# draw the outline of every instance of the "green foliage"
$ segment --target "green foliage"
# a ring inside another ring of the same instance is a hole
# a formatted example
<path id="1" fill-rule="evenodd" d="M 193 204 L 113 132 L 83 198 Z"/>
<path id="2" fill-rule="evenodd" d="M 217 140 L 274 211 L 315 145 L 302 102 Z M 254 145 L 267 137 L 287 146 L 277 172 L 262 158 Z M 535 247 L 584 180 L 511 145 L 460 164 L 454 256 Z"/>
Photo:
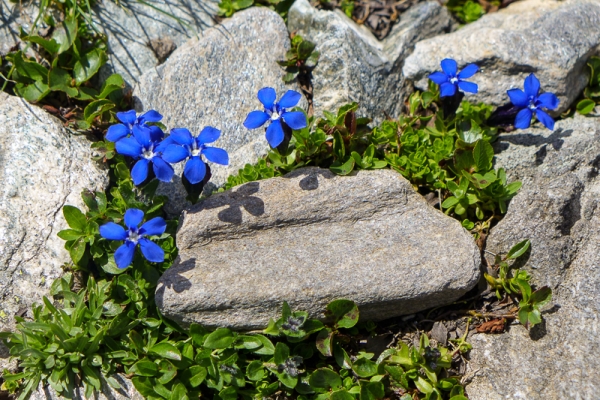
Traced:
<path id="1" fill-rule="evenodd" d="M 510 251 L 503 258 L 497 255 L 493 266 L 497 273 L 497 277 L 489 274 L 484 274 L 486 280 L 495 291 L 498 298 L 502 299 L 502 290 L 508 295 L 520 298 L 518 315 L 521 323 L 529 329 L 531 327 L 542 322 L 542 320 L 540 308 L 545 305 L 551 300 L 552 292 L 550 288 L 546 286 L 534 291 L 530 284 L 531 277 L 526 271 L 515 268 L 514 261 L 525 255 L 530 247 L 530 240 L 525 240 L 512 247 Z M 510 265 L 509 261 L 513 261 Z"/>
<path id="2" fill-rule="evenodd" d="M 582 99 L 577 103 L 576 108 L 577 112 L 583 115 L 587 115 L 593 111 L 597 104 L 600 104 L 600 57 L 591 57 L 587 64 L 589 69 L 590 79 L 588 85 L 584 90 Z"/>
<path id="3" fill-rule="evenodd" d="M 507 183 L 505 170 L 492 168 L 494 152 L 490 142 L 496 137 L 497 129 L 486 126 L 486 121 L 492 113 L 492 107 L 481 104 L 462 103 L 453 117 L 445 118 L 439 106 L 439 94 L 436 85 L 432 84 L 427 92 L 416 92 L 409 98 L 407 106 L 408 112 L 396 120 L 388 120 L 373 129 L 368 128 L 369 119 L 356 117 L 357 103 L 342 106 L 336 114 L 324 112 L 324 118 L 317 120 L 310 118 L 307 128 L 292 132 L 292 137 L 286 150 L 274 149 L 256 165 L 246 165 L 237 175 L 229 177 L 225 190 L 250 181 L 282 175 L 302 166 L 317 166 L 329 169 L 339 175 L 347 175 L 358 169 L 370 169 L 391 168 L 403 175 L 422 193 L 437 192 L 444 212 L 460 220 L 467 229 L 489 228 L 491 219 L 506 212 L 508 202 L 517 192 L 521 186 L 520 182 Z"/>
<path id="4" fill-rule="evenodd" d="M 42 18 L 50 27 L 50 33 L 43 37 L 21 30 L 20 37 L 26 49 L 10 52 L 2 58 L 1 67 L 4 71 L 1 75 L 4 81 L 2 88 L 31 102 L 58 106 L 68 103 L 74 111 L 63 117 L 70 121 L 76 121 L 77 128 L 88 129 L 93 125 L 103 125 L 114 120 L 114 113 L 121 101 L 121 90 L 124 86 L 124 82 L 120 75 L 114 74 L 107 78 L 102 85 L 95 86 L 92 82 L 98 71 L 107 61 L 105 38 L 95 31 L 91 21 L 89 3 L 72 0 L 61 2 L 42 2 L 38 19 Z M 60 22 L 55 21 L 53 11 L 58 10 L 65 12 L 65 19 Z M 31 32 L 35 31 L 35 23 Z"/>
<path id="5" fill-rule="evenodd" d="M 277 12 L 286 20 L 288 11 L 293 4 L 293 0 L 220 0 L 218 15 L 224 17 L 231 17 L 236 12 L 250 7 L 254 5 L 261 6 L 265 6 Z"/>
<path id="6" fill-rule="evenodd" d="M 305 40 L 299 35 L 293 35 L 291 41 L 291 49 L 286 52 L 286 60 L 278 61 L 278 64 L 285 68 L 286 74 L 283 78 L 284 82 L 288 83 L 295 79 L 300 74 L 306 74 L 316 67 L 319 57 L 319 52 L 315 51 L 315 44 L 309 41 Z"/>
<path id="7" fill-rule="evenodd" d="M 458 20 L 465 24 L 473 22 L 477 20 L 486 13 L 483 8 L 478 2 L 471 0 L 449 0 L 446 4 L 447 8 L 451 11 Z M 494 6 L 499 6 L 500 1 L 491 1 L 490 4 Z"/>
<path id="8" fill-rule="evenodd" d="M 355 4 L 355 0 L 319 0 L 319 2 L 324 8 L 329 9 L 337 8 L 341 9 L 348 18 L 352 18 L 354 12 Z"/>

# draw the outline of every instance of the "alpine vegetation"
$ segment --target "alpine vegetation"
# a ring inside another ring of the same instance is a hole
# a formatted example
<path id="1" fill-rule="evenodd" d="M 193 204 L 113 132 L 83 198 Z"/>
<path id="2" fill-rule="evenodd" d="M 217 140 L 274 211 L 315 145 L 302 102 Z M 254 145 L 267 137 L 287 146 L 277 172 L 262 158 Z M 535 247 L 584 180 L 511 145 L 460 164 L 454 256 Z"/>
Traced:
<path id="1" fill-rule="evenodd" d="M 479 92 L 477 84 L 464 80 L 472 77 L 480 68 L 474 64 L 469 64 L 461 71 L 457 73 L 458 70 L 456 61 L 452 59 L 445 59 L 441 61 L 442 72 L 437 71 L 429 75 L 429 78 L 434 82 L 440 86 L 440 97 L 447 97 L 454 96 L 457 91 L 460 90 L 464 92 L 475 93 Z"/>
<path id="2" fill-rule="evenodd" d="M 516 116 L 514 127 L 520 129 L 525 129 L 529 128 L 534 111 L 538 120 L 548 129 L 554 130 L 554 121 L 542 108 L 554 110 L 559 106 L 559 100 L 555 94 L 551 93 L 545 93 L 539 94 L 540 88 L 540 83 L 536 76 L 532 73 L 524 80 L 524 91 L 520 89 L 509 89 L 507 93 L 513 105 L 521 109 Z"/>

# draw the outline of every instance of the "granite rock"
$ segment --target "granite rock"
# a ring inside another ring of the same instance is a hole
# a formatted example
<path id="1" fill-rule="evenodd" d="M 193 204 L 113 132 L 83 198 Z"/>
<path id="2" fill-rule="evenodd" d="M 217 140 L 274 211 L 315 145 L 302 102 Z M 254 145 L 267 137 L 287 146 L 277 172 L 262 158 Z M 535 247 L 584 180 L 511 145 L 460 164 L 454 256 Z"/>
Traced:
<path id="1" fill-rule="evenodd" d="M 597 50 L 600 43 L 600 1 L 573 0 L 569 1 L 537 0 L 527 0 L 514 3 L 498 12 L 487 15 L 455 32 L 421 41 L 416 45 L 413 53 L 407 58 L 403 68 L 404 77 L 413 81 L 419 89 L 427 88 L 428 74 L 440 70 L 440 61 L 445 58 L 455 59 L 461 68 L 470 63 L 478 64 L 482 70 L 471 79 L 479 85 L 479 93 L 475 95 L 468 94 L 468 99 L 500 106 L 509 102 L 506 91 L 511 88 L 523 88 L 524 78 L 533 72 L 539 78 L 543 91 L 555 93 L 560 98 L 559 112 L 565 111 L 588 83 L 586 62 Z"/>
<path id="2" fill-rule="evenodd" d="M 530 238 L 532 247 L 524 267 L 533 276 L 533 283 L 539 286 L 548 285 L 553 289 L 553 300 L 543 311 L 544 322 L 528 332 L 522 325 L 513 325 L 508 332 L 501 335 L 473 335 L 469 367 L 473 380 L 466 389 L 471 400 L 520 399 L 594 399 L 600 391 L 600 379 L 595 371 L 600 367 L 600 362 L 597 357 L 590 356 L 600 351 L 600 337 L 598 331 L 600 308 L 600 218 L 598 207 L 600 184 L 598 173 L 600 154 L 600 118 L 577 116 L 557 122 L 554 132 L 537 128 L 519 131 L 501 136 L 496 144 L 498 151 L 496 164 L 505 168 L 512 176 L 524 180 L 523 188 L 510 204 L 505 218 L 492 230 L 487 242 L 487 250 L 496 253 L 506 253 L 514 243 Z"/>
<path id="3" fill-rule="evenodd" d="M 93 400 L 143 400 L 144 398 L 135 388 L 131 380 L 120 374 L 112 375 L 122 387 L 119 389 L 115 389 L 108 385 L 106 381 L 102 379 L 101 386 L 101 390 L 93 396 Z M 58 400 L 66 398 L 59 394 L 49 385 L 40 384 L 37 390 L 31 394 L 29 400 Z M 74 392 L 74 399 L 82 399 L 86 398 L 84 388 L 77 388 Z"/>
<path id="4" fill-rule="evenodd" d="M 21 312 L 29 312 L 32 302 L 41 302 L 42 297 L 48 293 L 52 281 L 62 274 L 61 266 L 70 260 L 69 254 L 64 248 L 64 241 L 57 237 L 57 232 L 68 227 L 62 215 L 62 207 L 67 204 L 85 208 L 80 195 L 84 189 L 103 190 L 108 186 L 108 173 L 92 160 L 88 141 L 85 137 L 72 135 L 62 126 L 61 122 L 41 109 L 18 98 L 0 92 L 0 194 L 0 331 L 14 328 L 14 315 Z M 0 370 L 7 355 L 0 350 Z"/>
<path id="5" fill-rule="evenodd" d="M 224 185 L 228 176 L 235 173 L 247 163 L 253 164 L 268 151 L 268 146 L 263 129 L 249 130 L 242 125 L 248 113 L 262 107 L 256 96 L 259 89 L 268 86 L 275 88 L 280 97 L 288 89 L 298 89 L 297 85 L 286 86 L 282 80 L 285 71 L 275 62 L 284 58 L 290 46 L 288 33 L 282 18 L 275 12 L 262 7 L 256 7 L 237 13 L 231 18 L 224 21 L 222 25 L 205 31 L 202 37 L 192 39 L 173 53 L 167 62 L 142 76 L 134 91 L 137 111 L 156 109 L 164 116 L 163 122 L 168 128 L 185 127 L 196 135 L 204 126 L 214 126 L 222 131 L 221 138 L 213 144 L 228 151 L 230 159 L 229 167 L 212 165 L 211 187 Z M 178 164 L 173 182 L 160 185 L 158 193 L 167 195 L 169 199 L 165 209 L 171 215 L 178 215 L 182 209 L 190 205 L 185 199 L 187 195 L 181 181 L 183 166 Z"/>
<path id="6" fill-rule="evenodd" d="M 321 318 L 326 305 L 332 300 L 346 298 L 357 302 L 363 320 L 380 320 L 414 312 L 454 301 L 476 285 L 480 274 L 480 254 L 472 238 L 459 222 L 431 208 L 403 177 L 391 170 L 359 171 L 352 176 L 340 177 L 326 170 L 313 167 L 297 170 L 283 177 L 248 183 L 202 201 L 184 213 L 178 231 L 179 257 L 160 279 L 155 299 L 163 314 L 185 326 L 195 322 L 210 327 L 222 326 L 237 329 L 265 328 L 269 320 L 279 315 L 284 300 L 294 309 L 305 310 L 313 317 Z"/>
<path id="7" fill-rule="evenodd" d="M 398 116 L 402 109 L 404 99 L 412 89 L 407 87 L 401 72 L 404 61 L 418 41 L 452 30 L 453 21 L 446 8 L 435 1 L 419 2 L 400 15 L 389 36 L 380 42 L 366 27 L 357 24 L 340 11 L 317 10 L 311 6 L 308 0 L 296 0 L 288 14 L 288 27 L 291 32 L 296 32 L 306 39 L 315 43 L 320 54 L 319 63 L 312 73 L 313 95 L 314 106 L 316 115 L 323 115 L 323 111 L 335 112 L 340 106 L 354 101 L 360 104 L 360 113 L 378 121 L 385 119 L 386 113 L 391 116 Z"/>

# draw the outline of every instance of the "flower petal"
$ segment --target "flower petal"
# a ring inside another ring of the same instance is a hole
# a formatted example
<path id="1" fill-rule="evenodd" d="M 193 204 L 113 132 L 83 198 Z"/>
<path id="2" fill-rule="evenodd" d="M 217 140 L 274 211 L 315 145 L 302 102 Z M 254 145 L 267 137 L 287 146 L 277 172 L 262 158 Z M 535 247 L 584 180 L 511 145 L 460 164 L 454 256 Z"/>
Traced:
<path id="1" fill-rule="evenodd" d="M 447 76 L 451 77 L 456 76 L 457 70 L 457 64 L 455 60 L 451 59 L 445 59 L 441 61 L 441 65 L 442 69 Z"/>
<path id="2" fill-rule="evenodd" d="M 177 144 L 183 145 L 192 146 L 194 138 L 189 130 L 185 128 L 175 128 L 170 131 L 170 135 L 169 137 L 173 139 Z"/>
<path id="3" fill-rule="evenodd" d="M 124 218 L 125 225 L 129 228 L 137 228 L 142 221 L 144 216 L 144 212 L 143 211 L 139 209 L 132 208 L 125 211 Z"/>
<path id="4" fill-rule="evenodd" d="M 151 236 L 155 236 L 153 235 L 160 236 L 165 232 L 166 228 L 166 221 L 160 217 L 156 217 L 144 223 L 140 228 L 139 233 L 144 235 Z"/>
<path id="5" fill-rule="evenodd" d="M 123 138 L 127 137 L 131 132 L 130 129 L 123 124 L 116 124 L 109 127 L 105 138 L 109 141 L 114 142 L 116 142 Z"/>
<path id="6" fill-rule="evenodd" d="M 547 128 L 550 130 L 554 130 L 554 120 L 545 112 L 541 110 L 537 109 L 536 112 L 537 119 Z"/>
<path id="7" fill-rule="evenodd" d="M 147 179 L 149 170 L 149 165 L 150 161 L 142 157 L 134 166 L 131 171 L 131 177 L 133 181 L 136 186 L 141 184 Z"/>
<path id="8" fill-rule="evenodd" d="M 124 138 L 115 143 L 115 147 L 116 151 L 120 154 L 125 155 L 136 158 L 142 154 L 142 148 L 135 138 L 131 137 L 127 137 L 129 138 Z"/>
<path id="9" fill-rule="evenodd" d="M 548 109 L 553 110 L 557 108 L 559 104 L 559 100 L 557 96 L 552 93 L 543 93 L 538 97 L 538 101 L 540 105 Z"/>
<path id="10" fill-rule="evenodd" d="M 297 111 L 295 112 L 286 112 L 282 114 L 282 118 L 287 125 L 291 128 L 295 130 L 304 129 L 307 125 L 307 121 L 304 112 Z"/>
<path id="11" fill-rule="evenodd" d="M 522 90 L 518 89 L 511 89 L 507 91 L 507 93 L 513 105 L 519 107 L 527 107 L 529 103 L 529 101 L 527 95 Z"/>
<path id="12" fill-rule="evenodd" d="M 132 241 L 127 241 L 117 249 L 114 255 L 115 261 L 118 268 L 123 269 L 127 267 L 132 263 L 135 251 L 135 245 Z"/>
<path id="13" fill-rule="evenodd" d="M 164 262 L 164 252 L 161 247 L 153 242 L 146 238 L 141 238 L 139 242 L 142 253 L 147 260 L 153 262 Z"/>
<path id="14" fill-rule="evenodd" d="M 269 126 L 266 131 L 266 138 L 270 146 L 274 148 L 281 144 L 284 138 L 284 132 L 282 128 L 280 120 L 274 120 Z"/>
<path id="15" fill-rule="evenodd" d="M 117 224 L 113 222 L 109 222 L 99 227 L 99 231 L 101 236 L 106 239 L 113 240 L 124 240 L 127 238 L 127 234 L 125 230 L 122 226 Z"/>
<path id="16" fill-rule="evenodd" d="M 150 135 L 151 141 L 155 142 L 159 141 L 163 139 L 165 135 L 161 128 L 155 125 L 151 125 L 153 126 L 147 126 L 147 127 L 150 131 Z"/>
<path id="17" fill-rule="evenodd" d="M 134 125 L 132 131 L 133 131 L 133 135 L 139 144 L 143 147 L 147 149 L 150 146 L 151 142 L 151 133 L 150 128 L 142 125 Z"/>
<path id="18" fill-rule="evenodd" d="M 266 87 L 261 89 L 260 89 L 257 96 L 259 100 L 263 105 L 265 108 L 271 110 L 275 102 L 276 98 L 276 90 L 270 87 Z"/>
<path id="19" fill-rule="evenodd" d="M 153 170 L 158 180 L 164 182 L 171 182 L 174 173 L 173 167 L 165 161 L 159 156 L 152 157 Z"/>
<path id="20" fill-rule="evenodd" d="M 207 126 L 200 133 L 197 139 L 198 144 L 202 144 L 211 143 L 219 139 L 221 132 L 221 131 L 213 127 Z"/>
<path id="21" fill-rule="evenodd" d="M 524 84 L 525 94 L 529 97 L 537 97 L 540 87 L 540 83 L 533 73 L 531 73 L 525 80 Z"/>
<path id="22" fill-rule="evenodd" d="M 531 122 L 532 114 L 531 110 L 529 108 L 525 108 L 518 112 L 518 113 L 515 120 L 514 127 L 518 129 L 525 129 L 529 128 Z"/>
<path id="23" fill-rule="evenodd" d="M 302 96 L 299 92 L 292 90 L 288 90 L 282 97 L 278 103 L 280 107 L 285 108 L 290 108 L 296 106 L 300 100 Z"/>
<path id="24" fill-rule="evenodd" d="M 479 68 L 476 64 L 469 64 L 460 71 L 457 75 L 459 79 L 467 79 L 471 77 L 477 72 L 478 72 Z"/>
<path id="25" fill-rule="evenodd" d="M 442 83 L 448 82 L 448 78 L 447 75 L 442 72 L 437 71 L 429 75 L 429 79 L 433 81 L 435 83 L 439 85 L 444 84 Z"/>
<path id="26" fill-rule="evenodd" d="M 156 111 L 154 110 L 150 110 L 140 116 L 139 119 L 139 123 L 142 124 L 149 122 L 158 122 L 164 117 Z"/>
<path id="27" fill-rule="evenodd" d="M 189 156 L 189 151 L 184 147 L 177 144 L 172 144 L 167 146 L 162 155 L 163 160 L 169 163 L 177 163 L 182 161 Z"/>
<path id="28" fill-rule="evenodd" d="M 163 153 L 169 145 L 176 144 L 175 140 L 169 136 L 170 137 L 168 137 L 161 141 L 156 145 L 156 143 L 155 142 L 154 152 L 157 153 Z"/>
<path id="29" fill-rule="evenodd" d="M 213 147 L 206 147 L 202 150 L 202 154 L 211 162 L 223 165 L 229 165 L 229 158 L 228 154 L 224 149 Z"/>
<path id="30" fill-rule="evenodd" d="M 459 81 L 458 84 L 459 90 L 460 88 L 463 92 L 476 93 L 478 92 L 478 85 L 474 83 L 465 81 Z"/>
<path id="31" fill-rule="evenodd" d="M 266 112 L 260 111 L 253 111 L 248 114 L 246 119 L 243 124 L 247 129 L 254 129 L 262 126 L 266 122 L 271 118 Z"/>
<path id="32" fill-rule="evenodd" d="M 130 111 L 116 113 L 116 116 L 118 120 L 125 124 L 133 125 L 135 123 L 136 119 L 136 114 L 135 110 L 128 110 Z"/>
<path id="33" fill-rule="evenodd" d="M 206 166 L 204 162 L 197 156 L 190 158 L 186 164 L 184 170 L 184 174 L 185 176 L 191 184 L 195 184 L 200 183 L 204 179 L 206 172 Z"/>
<path id="34" fill-rule="evenodd" d="M 456 85 L 448 82 L 447 82 L 440 85 L 440 97 L 449 97 L 453 96 L 456 92 Z"/>

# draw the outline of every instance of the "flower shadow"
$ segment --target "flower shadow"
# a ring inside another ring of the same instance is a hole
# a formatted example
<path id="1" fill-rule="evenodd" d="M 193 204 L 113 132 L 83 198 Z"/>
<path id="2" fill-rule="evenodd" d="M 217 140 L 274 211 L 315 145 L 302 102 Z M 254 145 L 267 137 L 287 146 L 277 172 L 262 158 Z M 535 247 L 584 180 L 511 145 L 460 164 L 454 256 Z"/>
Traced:
<path id="1" fill-rule="evenodd" d="M 263 200 L 258 197 L 253 195 L 259 191 L 260 186 L 260 182 L 251 182 L 233 189 L 225 195 L 217 194 L 193 207 L 188 213 L 193 214 L 198 213 L 204 210 L 223 207 L 228 207 L 218 213 L 218 219 L 223 222 L 234 224 L 241 224 L 243 220 L 242 208 L 255 217 L 265 214 L 265 206 Z"/>

